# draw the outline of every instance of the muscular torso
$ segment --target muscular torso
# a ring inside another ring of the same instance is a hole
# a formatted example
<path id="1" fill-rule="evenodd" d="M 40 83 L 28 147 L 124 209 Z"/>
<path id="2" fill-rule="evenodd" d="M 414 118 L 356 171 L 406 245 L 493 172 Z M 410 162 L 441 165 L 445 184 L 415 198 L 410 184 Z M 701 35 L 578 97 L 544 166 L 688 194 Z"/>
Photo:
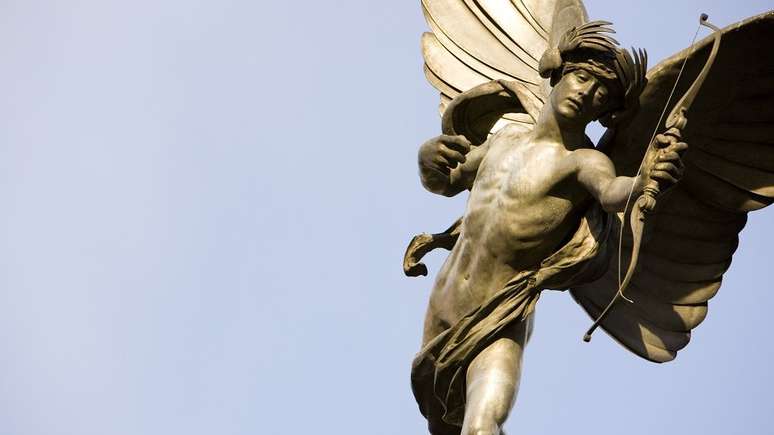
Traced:
<path id="1" fill-rule="evenodd" d="M 434 287 L 430 302 L 430 311 L 446 326 L 451 325 L 502 288 L 514 274 L 538 263 L 556 250 L 563 241 L 575 231 L 580 218 L 579 208 L 590 196 L 574 176 L 574 168 L 569 159 L 572 153 L 559 143 L 533 142 L 529 135 L 517 130 L 505 130 L 490 138 L 489 149 L 480 166 L 469 197 L 459 239 L 441 270 Z"/>

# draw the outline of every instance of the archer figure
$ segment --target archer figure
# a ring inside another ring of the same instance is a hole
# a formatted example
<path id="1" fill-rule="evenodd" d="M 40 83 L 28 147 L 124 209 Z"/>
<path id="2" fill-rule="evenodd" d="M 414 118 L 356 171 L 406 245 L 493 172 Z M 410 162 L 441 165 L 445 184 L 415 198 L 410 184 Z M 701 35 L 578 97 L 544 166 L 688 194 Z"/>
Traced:
<path id="1" fill-rule="evenodd" d="M 752 168 L 738 166 L 739 152 L 700 138 L 709 132 L 713 118 L 705 114 L 719 102 L 715 95 L 697 101 L 689 125 L 685 116 L 717 52 L 721 32 L 657 66 L 646 80 L 646 54 L 619 49 L 606 22 L 589 22 L 580 1 L 556 1 L 553 7 L 525 15 L 512 6 L 531 34 L 502 35 L 513 23 L 491 14 L 471 14 L 464 2 L 429 0 L 423 2 L 433 33 L 423 36 L 427 77 L 442 93 L 443 135 L 422 144 L 419 153 L 420 178 L 428 191 L 449 196 L 471 190 L 464 216 L 443 234 L 417 236 L 408 248 L 403 267 L 410 276 L 427 273 L 420 256 L 437 246 L 452 250 L 438 274 L 428 305 L 422 347 L 412 367 L 412 388 L 432 434 L 499 434 L 514 401 L 519 383 L 522 352 L 530 334 L 532 313 L 542 289 L 570 289 L 575 298 L 604 329 L 633 352 L 652 361 L 669 361 L 688 341 L 691 329 L 704 319 L 708 299 L 717 291 L 748 211 L 769 204 L 774 196 L 774 173 L 766 172 L 765 186 L 749 181 Z M 724 40 L 740 46 L 754 32 L 774 34 L 770 13 L 724 31 Z M 673 106 L 665 134 L 650 134 L 667 102 L 670 89 L 686 96 Z M 610 128 L 596 149 L 585 134 L 586 125 L 597 119 Z M 618 278 L 619 241 L 625 247 L 634 247 L 630 269 L 622 283 Z M 690 89 L 674 85 L 681 69 L 700 77 Z M 766 150 L 769 161 L 756 163 L 755 175 L 774 169 L 774 152 Z M 638 229 L 632 238 L 620 231 L 627 211 Z M 477 17 L 483 40 L 472 42 L 470 17 Z M 708 80 L 722 80 L 729 67 L 717 64 Z M 637 303 L 614 305 L 630 282 L 627 292 Z M 739 97 L 732 93 L 723 102 L 733 114 Z M 654 227 L 642 243 L 642 221 Z M 694 138 L 699 149 L 680 158 Z M 774 114 L 753 114 L 771 124 Z M 734 126 L 719 131 L 730 141 Z M 677 224 L 666 229 L 660 225 L 667 217 Z M 518 38 L 543 44 L 514 45 Z M 758 62 L 773 64 L 770 54 Z M 638 274 L 633 274 L 641 247 Z M 743 85 L 731 92 L 749 91 Z"/>

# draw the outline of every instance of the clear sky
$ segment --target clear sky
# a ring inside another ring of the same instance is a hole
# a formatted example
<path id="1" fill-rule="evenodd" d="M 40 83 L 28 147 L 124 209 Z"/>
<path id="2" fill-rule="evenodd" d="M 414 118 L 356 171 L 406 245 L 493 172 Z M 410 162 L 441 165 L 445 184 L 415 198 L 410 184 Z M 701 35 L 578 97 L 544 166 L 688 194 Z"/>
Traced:
<path id="1" fill-rule="evenodd" d="M 436 92 L 425 82 L 418 40 L 425 27 L 418 1 L 342 1 L 289 3 L 245 1 L 0 1 L 0 247 L 0 435 L 296 434 L 421 434 L 426 432 L 409 388 L 409 364 L 418 348 L 426 299 L 443 254 L 430 256 L 431 278 L 403 278 L 400 264 L 405 243 L 417 232 L 442 229 L 463 211 L 464 197 L 449 199 L 424 192 L 416 176 L 416 149 L 422 141 L 439 133 Z M 752 214 L 732 267 L 704 322 L 675 362 L 657 366 L 635 357 L 601 334 L 589 345 L 580 340 L 590 320 L 566 293 L 546 293 L 538 306 L 535 334 L 527 351 L 522 389 L 507 434 L 595 433 L 600 434 L 769 434 L 774 413 L 771 328 L 774 210 Z M 589 16 L 614 21 L 622 44 L 646 47 L 653 62 L 689 45 L 700 11 L 721 27 L 773 7 L 772 1 L 654 1 L 646 2 L 588 1 Z"/>

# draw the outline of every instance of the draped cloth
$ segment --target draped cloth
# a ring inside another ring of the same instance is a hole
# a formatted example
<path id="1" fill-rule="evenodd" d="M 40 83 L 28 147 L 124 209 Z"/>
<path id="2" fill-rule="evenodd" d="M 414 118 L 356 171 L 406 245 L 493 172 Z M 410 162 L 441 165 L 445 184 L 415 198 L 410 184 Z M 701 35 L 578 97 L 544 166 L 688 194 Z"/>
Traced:
<path id="1" fill-rule="evenodd" d="M 422 413 L 428 420 L 433 435 L 458 434 L 464 415 L 466 392 L 465 380 L 468 365 L 481 351 L 498 338 L 498 334 L 509 325 L 526 320 L 533 311 L 542 289 L 562 290 L 579 284 L 592 281 L 604 273 L 608 263 L 608 247 L 606 241 L 610 228 L 610 218 L 595 204 L 589 208 L 571 239 L 555 252 L 537 265 L 514 275 L 503 288 L 480 306 L 470 312 L 455 324 L 427 343 L 414 359 L 411 374 L 412 390 Z"/>

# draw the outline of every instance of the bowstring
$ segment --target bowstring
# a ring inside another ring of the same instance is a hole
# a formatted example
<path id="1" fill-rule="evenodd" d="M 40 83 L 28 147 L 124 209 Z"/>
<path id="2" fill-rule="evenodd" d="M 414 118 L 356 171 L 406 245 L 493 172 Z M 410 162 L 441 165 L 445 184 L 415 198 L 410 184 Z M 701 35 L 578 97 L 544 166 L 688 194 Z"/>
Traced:
<path id="1" fill-rule="evenodd" d="M 622 249 L 623 233 L 625 224 L 626 214 L 630 205 L 637 179 L 640 175 L 645 161 L 643 157 L 632 182 L 622 216 L 621 225 L 619 225 L 618 258 L 618 284 L 619 292 L 622 282 Z M 689 57 L 694 53 L 695 47 L 695 41 L 701 28 L 701 24 L 699 24 L 693 37 L 690 44 L 690 50 L 688 54 L 684 59 L 668 98 L 661 113 L 648 143 L 648 147 L 653 141 L 656 135 L 676 89 Z M 634 302 L 626 298 L 622 293 L 621 296 L 629 302 Z M 648 149 L 647 147 L 645 153 L 647 154 Z"/>

